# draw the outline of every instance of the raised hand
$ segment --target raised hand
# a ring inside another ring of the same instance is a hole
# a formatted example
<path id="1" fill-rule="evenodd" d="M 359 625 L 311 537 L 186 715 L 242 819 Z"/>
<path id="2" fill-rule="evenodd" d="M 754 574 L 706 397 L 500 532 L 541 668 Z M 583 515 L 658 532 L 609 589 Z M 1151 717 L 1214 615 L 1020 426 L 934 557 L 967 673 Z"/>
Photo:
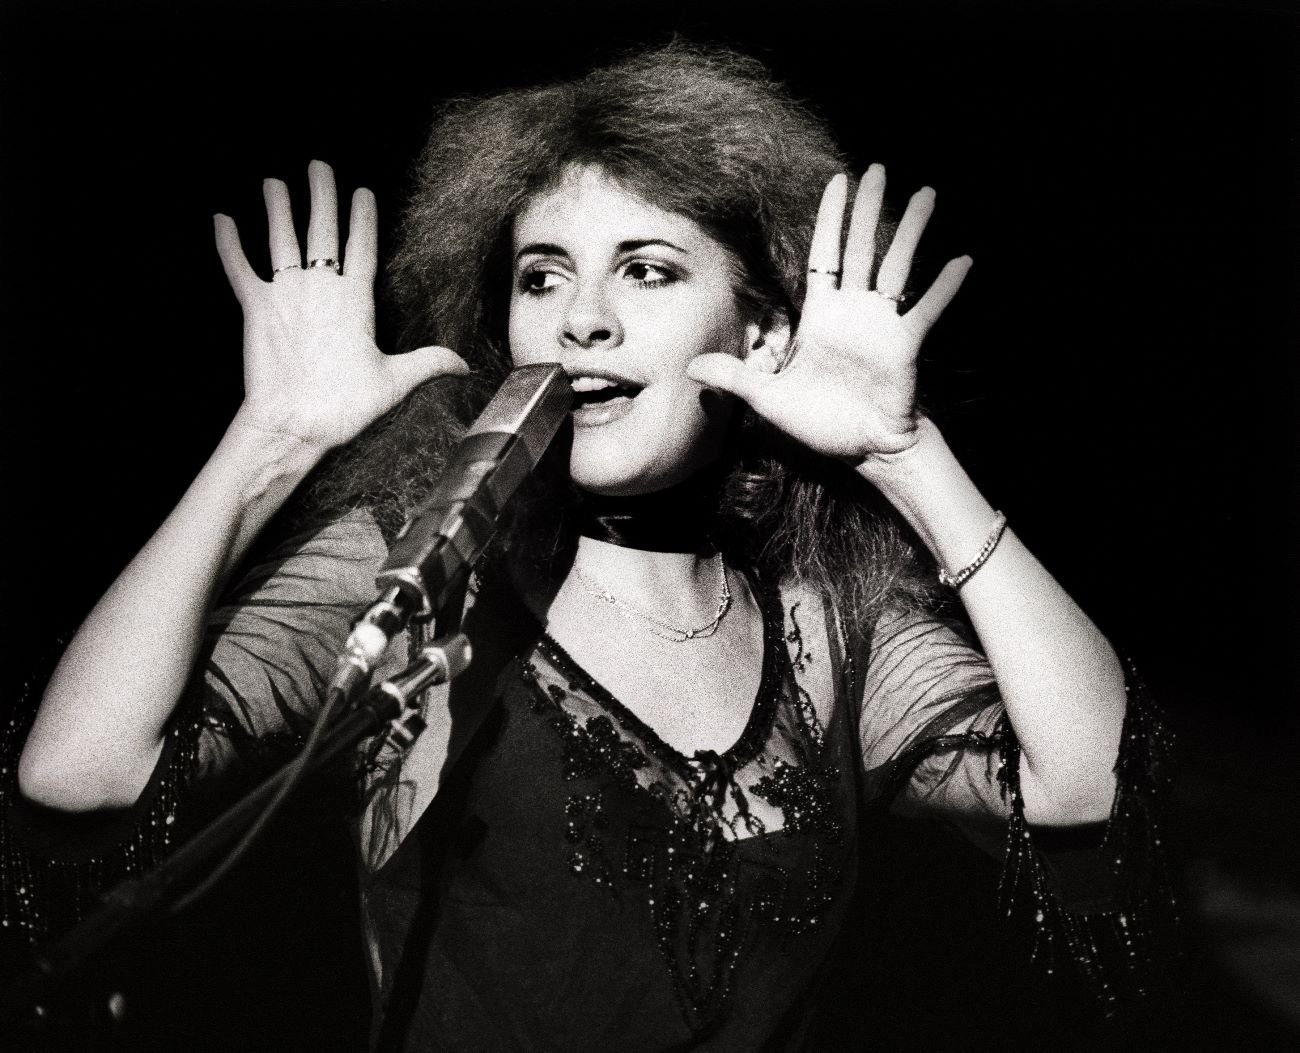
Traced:
<path id="1" fill-rule="evenodd" d="M 374 195 L 363 187 L 353 193 L 346 250 L 340 255 L 335 180 L 330 166 L 314 160 L 308 169 L 312 206 L 307 235 L 306 266 L 294 227 L 288 191 L 283 181 L 268 178 L 264 183 L 272 273 L 270 282 L 261 279 L 246 260 L 234 220 L 222 214 L 214 217 L 217 251 L 244 316 L 244 400 L 236 419 L 248 427 L 298 440 L 320 453 L 345 442 L 402 399 L 417 385 L 435 376 L 469 371 L 461 357 L 442 347 L 427 347 L 396 356 L 382 354 L 375 342 L 373 285 L 377 269 L 377 215 Z"/>
<path id="2" fill-rule="evenodd" d="M 956 293 L 972 262 L 968 256 L 950 261 L 921 298 L 905 314 L 898 311 L 915 250 L 934 205 L 934 191 L 925 187 L 912 196 L 872 285 L 875 242 L 885 184 L 884 167 L 873 164 L 860 183 L 843 252 L 840 247 L 848 184 L 845 176 L 836 176 L 827 186 L 820 205 L 809 258 L 808 287 L 801 322 L 782 363 L 753 356 L 744 361 L 725 354 L 703 355 L 689 363 L 688 374 L 695 380 L 739 396 L 765 418 L 818 453 L 858 463 L 873 454 L 900 454 L 917 441 L 915 405 L 916 363 L 921 341 Z"/>

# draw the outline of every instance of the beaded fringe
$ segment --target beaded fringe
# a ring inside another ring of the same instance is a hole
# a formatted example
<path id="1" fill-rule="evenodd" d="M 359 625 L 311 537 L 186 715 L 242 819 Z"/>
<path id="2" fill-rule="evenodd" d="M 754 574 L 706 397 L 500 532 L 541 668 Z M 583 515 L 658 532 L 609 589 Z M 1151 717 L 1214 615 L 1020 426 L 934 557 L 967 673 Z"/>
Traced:
<path id="1" fill-rule="evenodd" d="M 127 836 L 101 854 L 70 861 L 44 858 L 21 842 L 13 812 L 20 807 L 17 770 L 20 753 L 35 713 L 40 681 L 34 679 L 25 685 L 19 703 L 0 729 L 0 938 L 34 943 L 60 933 L 83 919 L 106 890 L 125 878 L 145 874 L 161 863 L 181 840 L 179 829 L 186 786 L 197 765 L 199 737 L 202 727 L 201 713 L 174 722 L 168 734 L 174 737 L 167 769 L 161 776 L 154 799 Z"/>
<path id="2" fill-rule="evenodd" d="M 1157 814 L 1157 797 L 1168 781 L 1167 764 L 1174 739 L 1131 664 L 1125 663 L 1127 708 L 1116 766 L 1117 791 L 1100 850 L 1114 881 L 1114 903 L 1105 911 L 1076 912 L 1065 909 L 1057 898 L 1048 868 L 1025 819 L 1019 780 L 1020 747 L 1004 715 L 997 738 L 1000 742 L 999 778 L 1011 808 L 998 903 L 1006 918 L 1031 910 L 1034 924 L 1033 961 L 1051 975 L 1068 959 L 1096 992 L 1106 1017 L 1116 1017 L 1127 1007 L 1147 997 L 1159 980 L 1160 948 L 1178 914 L 1166 871 Z"/>

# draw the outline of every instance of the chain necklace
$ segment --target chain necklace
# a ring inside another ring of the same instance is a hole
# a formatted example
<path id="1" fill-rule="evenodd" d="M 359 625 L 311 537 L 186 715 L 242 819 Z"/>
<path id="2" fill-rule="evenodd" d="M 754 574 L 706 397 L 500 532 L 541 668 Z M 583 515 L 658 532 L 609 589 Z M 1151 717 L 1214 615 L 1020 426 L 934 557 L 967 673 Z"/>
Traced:
<path id="1" fill-rule="evenodd" d="M 581 585 L 596 598 L 611 606 L 622 616 L 631 620 L 635 617 L 649 624 L 645 627 L 655 636 L 677 643 L 683 643 L 693 639 L 706 638 L 714 634 L 731 606 L 731 594 L 725 566 L 720 552 L 717 557 L 720 581 L 720 596 L 716 614 L 708 623 L 697 628 L 683 629 L 618 598 L 603 585 L 587 576 L 575 562 L 573 571 Z"/>

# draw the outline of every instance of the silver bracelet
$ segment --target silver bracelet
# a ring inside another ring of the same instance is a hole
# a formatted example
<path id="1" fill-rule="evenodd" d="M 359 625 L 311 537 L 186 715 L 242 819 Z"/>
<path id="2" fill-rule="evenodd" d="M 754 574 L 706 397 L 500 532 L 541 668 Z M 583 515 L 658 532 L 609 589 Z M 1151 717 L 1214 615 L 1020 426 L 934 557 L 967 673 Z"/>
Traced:
<path id="1" fill-rule="evenodd" d="M 974 560 L 954 574 L 950 574 L 940 566 L 938 577 L 940 584 L 957 589 L 961 588 L 989 558 L 998 545 L 1007 525 L 1007 518 L 1003 512 L 997 511 L 991 531 Z"/>

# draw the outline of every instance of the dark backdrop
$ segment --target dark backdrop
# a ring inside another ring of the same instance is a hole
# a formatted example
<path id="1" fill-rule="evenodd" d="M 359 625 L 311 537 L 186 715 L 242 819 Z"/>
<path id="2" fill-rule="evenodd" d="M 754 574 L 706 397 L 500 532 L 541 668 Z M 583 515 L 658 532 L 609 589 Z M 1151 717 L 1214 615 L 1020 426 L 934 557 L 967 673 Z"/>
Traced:
<path id="1" fill-rule="evenodd" d="M 364 182 L 377 192 L 387 229 L 436 100 L 574 73 L 626 46 L 665 41 L 673 32 L 754 52 L 832 122 L 857 167 L 882 160 L 899 196 L 925 181 L 939 189 L 939 209 L 926 239 L 931 275 L 947 256 L 971 252 L 976 268 L 925 351 L 927 400 L 974 477 L 1040 557 L 1143 670 L 1183 734 L 1173 813 L 1180 872 L 1201 950 L 1242 1019 L 1277 1012 L 1233 964 L 1223 917 L 1242 903 L 1267 919 L 1300 885 L 1294 744 L 1298 732 L 1293 600 L 1297 579 L 1294 279 L 1295 21 L 1284 3 L 863 3 L 602 5 L 566 2 L 459 7 L 394 3 L 23 3 L 9 2 L 0 25 L 4 163 L 0 215 L 4 493 L 9 497 L 3 645 L 10 671 L 79 618 L 172 505 L 216 441 L 239 401 L 239 314 L 211 245 L 211 213 L 235 215 L 255 264 L 266 270 L 260 178 L 286 178 L 304 217 L 306 161 L 330 160 L 344 189 Z"/>

